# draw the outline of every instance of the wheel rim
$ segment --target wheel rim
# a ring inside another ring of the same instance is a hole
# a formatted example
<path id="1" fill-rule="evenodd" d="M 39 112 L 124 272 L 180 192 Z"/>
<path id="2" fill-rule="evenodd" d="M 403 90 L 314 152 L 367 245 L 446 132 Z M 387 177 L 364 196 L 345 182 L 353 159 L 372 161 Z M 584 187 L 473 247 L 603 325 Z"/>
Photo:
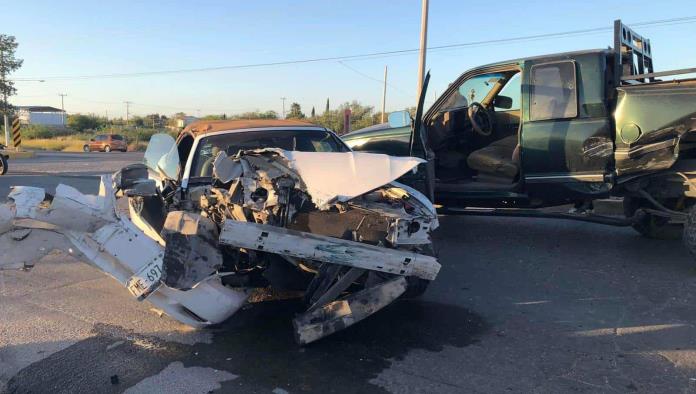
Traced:
<path id="1" fill-rule="evenodd" d="M 105 149 L 106 152 L 110 152 L 111 150 L 112 149 L 108 146 L 106 146 Z"/>
<path id="2" fill-rule="evenodd" d="M 84 147 L 83 145 L 83 151 L 85 152 L 89 152 L 89 146 L 85 145 Z"/>

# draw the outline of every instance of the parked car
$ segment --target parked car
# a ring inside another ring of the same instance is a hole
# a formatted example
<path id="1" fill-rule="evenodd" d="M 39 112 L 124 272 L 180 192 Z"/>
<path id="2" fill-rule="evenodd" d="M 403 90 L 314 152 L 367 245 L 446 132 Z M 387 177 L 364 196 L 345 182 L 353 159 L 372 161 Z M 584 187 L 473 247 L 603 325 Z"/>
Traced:
<path id="1" fill-rule="evenodd" d="M 8 169 L 8 165 L 7 160 L 9 159 L 9 155 L 7 155 L 2 152 L 6 147 L 2 144 L 0 144 L 0 176 L 5 174 L 6 173 Z"/>
<path id="2" fill-rule="evenodd" d="M 100 134 L 91 139 L 88 143 L 83 146 L 83 150 L 86 152 L 97 151 L 109 152 L 114 151 L 119 151 L 126 152 L 128 148 L 126 138 L 117 134 Z"/>
<path id="3" fill-rule="evenodd" d="M 0 229 L 14 232 L 0 239 L 1 249 L 19 251 L 0 262 L 0 266 L 24 267 L 58 245 L 63 249 L 76 250 L 126 287 L 137 300 L 146 299 L 172 317 L 193 327 L 206 327 L 227 320 L 251 298 L 256 300 L 294 297 L 303 298 L 307 309 L 293 319 L 296 340 L 301 344 L 310 343 L 364 319 L 399 298 L 419 296 L 439 273 L 440 265 L 433 255 L 430 233 L 439 226 L 434 206 L 418 191 L 393 181 L 421 163 L 422 159 L 352 152 L 334 133 L 320 126 L 296 120 L 202 121 L 186 127 L 175 141 L 169 134 L 156 134 L 150 139 L 143 163 L 127 166 L 112 177 L 103 177 L 99 196 L 86 196 L 67 186 L 59 185 L 50 199 L 42 188 L 14 187 L 5 206 L 0 205 Z M 128 199 L 129 215 L 114 208 L 117 195 Z M 22 226 L 33 226 L 31 237 Z M 41 229 L 50 229 L 47 234 L 36 234 Z"/>
<path id="4" fill-rule="evenodd" d="M 413 122 L 402 113 L 390 114 L 390 127 L 360 130 L 344 136 L 344 141 L 356 151 L 395 152 L 427 159 L 416 174 L 403 180 L 422 191 L 447 212 L 460 214 L 556 217 L 632 227 L 644 236 L 654 238 L 676 238 L 682 235 L 687 248 L 696 256 L 696 79 L 673 77 L 696 72 L 696 68 L 654 73 L 651 42 L 616 20 L 614 48 L 555 54 L 501 62 L 472 69 L 457 78 L 424 115 L 422 95 Z M 593 201 L 608 197 L 623 197 L 624 219 L 592 214 Z M 552 214 L 537 208 L 575 204 L 569 214 Z"/>

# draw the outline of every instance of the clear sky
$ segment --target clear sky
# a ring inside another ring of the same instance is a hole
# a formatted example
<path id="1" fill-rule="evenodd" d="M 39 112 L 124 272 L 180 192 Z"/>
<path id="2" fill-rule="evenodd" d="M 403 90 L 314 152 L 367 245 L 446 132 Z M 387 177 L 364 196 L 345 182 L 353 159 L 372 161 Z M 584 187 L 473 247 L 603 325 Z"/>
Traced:
<path id="1" fill-rule="evenodd" d="M 19 43 L 17 56 L 24 59 L 24 65 L 13 78 L 46 78 L 45 82 L 17 82 L 18 95 L 11 100 L 16 105 L 60 105 L 59 93 L 65 93 L 66 111 L 125 116 L 124 100 L 132 101 L 131 112 L 137 114 L 186 112 L 190 115 L 272 109 L 281 112 L 281 97 L 287 97 L 287 105 L 296 100 L 307 114 L 313 105 L 321 112 L 328 96 L 333 106 L 351 100 L 380 107 L 383 66 L 389 65 L 387 111 L 415 105 L 418 54 L 414 53 L 362 59 L 166 75 L 103 79 L 53 80 L 49 77 L 138 72 L 261 63 L 417 48 L 419 43 L 420 0 L 282 1 L 50 1 L 22 0 L 3 7 L 0 32 L 16 36 Z M 615 18 L 622 18 L 627 24 L 696 15 L 694 0 L 642 1 L 587 0 L 583 1 L 500 1 L 430 0 L 428 45 L 433 46 L 610 26 Z M 428 97 L 430 101 L 461 73 L 474 66 L 507 59 L 564 51 L 612 46 L 612 31 L 603 31 L 579 36 L 430 51 L 426 60 L 432 76 Z M 696 22 L 635 28 L 651 39 L 656 70 L 696 67 Z"/>

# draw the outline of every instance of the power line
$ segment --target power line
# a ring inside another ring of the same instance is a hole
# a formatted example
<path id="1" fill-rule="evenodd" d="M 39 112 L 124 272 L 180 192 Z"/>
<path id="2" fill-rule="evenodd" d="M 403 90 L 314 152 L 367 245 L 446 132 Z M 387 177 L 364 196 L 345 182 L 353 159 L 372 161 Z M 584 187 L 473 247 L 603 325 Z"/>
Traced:
<path id="1" fill-rule="evenodd" d="M 266 67 L 334 61 L 365 59 L 404 54 L 417 53 L 419 48 L 375 52 L 350 55 L 312 58 L 269 62 L 233 65 L 215 66 L 195 68 L 149 71 L 141 72 L 102 74 L 63 76 L 50 76 L 39 78 L 17 78 L 13 81 L 38 80 L 75 80 L 96 79 L 123 78 L 205 72 L 227 70 Z M 613 30 L 613 27 L 598 27 L 593 28 L 567 31 L 497 39 L 432 46 L 427 48 L 428 51 L 433 51 L 515 42 L 556 38 L 589 34 Z M 696 22 L 696 15 L 683 17 L 633 23 L 630 27 L 638 27 L 683 24 Z"/>
<path id="2" fill-rule="evenodd" d="M 384 81 L 377 78 L 375 78 L 352 67 L 348 65 L 341 61 L 338 61 L 338 63 L 357 74 L 380 84 L 386 83 Z M 407 93 L 406 92 L 398 87 L 391 84 L 387 82 L 386 85 L 390 87 L 403 93 Z"/>

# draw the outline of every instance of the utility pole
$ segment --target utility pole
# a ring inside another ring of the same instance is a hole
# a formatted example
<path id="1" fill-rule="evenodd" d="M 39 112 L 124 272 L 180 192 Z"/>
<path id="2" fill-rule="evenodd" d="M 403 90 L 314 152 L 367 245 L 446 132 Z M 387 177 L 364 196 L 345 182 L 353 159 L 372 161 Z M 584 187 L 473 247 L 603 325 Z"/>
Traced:
<path id="1" fill-rule="evenodd" d="M 62 120 L 62 124 L 64 128 L 65 126 L 65 118 L 64 101 L 64 97 L 68 95 L 67 94 L 61 93 L 57 94 L 61 97 L 61 106 L 62 114 L 61 112 Z"/>
<path id="2" fill-rule="evenodd" d="M 280 98 L 282 101 L 282 118 L 285 119 L 285 103 L 286 97 L 282 97 Z"/>
<path id="3" fill-rule="evenodd" d="M 387 70 L 387 65 L 385 65 L 384 74 L 384 82 L 383 87 L 382 102 L 381 119 L 381 123 L 385 123 L 385 114 L 386 102 L 387 82 L 387 74 L 388 68 Z"/>
<path id="4" fill-rule="evenodd" d="M 9 121 L 6 107 L 3 111 L 4 124 L 5 134 L 5 146 L 8 147 L 10 146 Z M 4 51 L 0 50 L 0 78 L 2 79 L 3 85 L 6 81 L 6 76 L 4 64 Z M 3 104 L 7 107 L 7 94 L 3 92 Z"/>
<path id="5" fill-rule="evenodd" d="M 420 46 L 419 67 L 418 74 L 417 97 L 417 103 L 420 98 L 421 93 L 423 86 L 425 71 L 426 58 L 427 42 L 427 33 L 428 11 L 428 0 L 422 0 L 422 14 L 421 23 Z"/>
<path id="6" fill-rule="evenodd" d="M 128 101 L 124 101 L 124 104 L 126 104 L 126 126 L 130 125 L 129 124 L 129 107 L 132 102 Z"/>

